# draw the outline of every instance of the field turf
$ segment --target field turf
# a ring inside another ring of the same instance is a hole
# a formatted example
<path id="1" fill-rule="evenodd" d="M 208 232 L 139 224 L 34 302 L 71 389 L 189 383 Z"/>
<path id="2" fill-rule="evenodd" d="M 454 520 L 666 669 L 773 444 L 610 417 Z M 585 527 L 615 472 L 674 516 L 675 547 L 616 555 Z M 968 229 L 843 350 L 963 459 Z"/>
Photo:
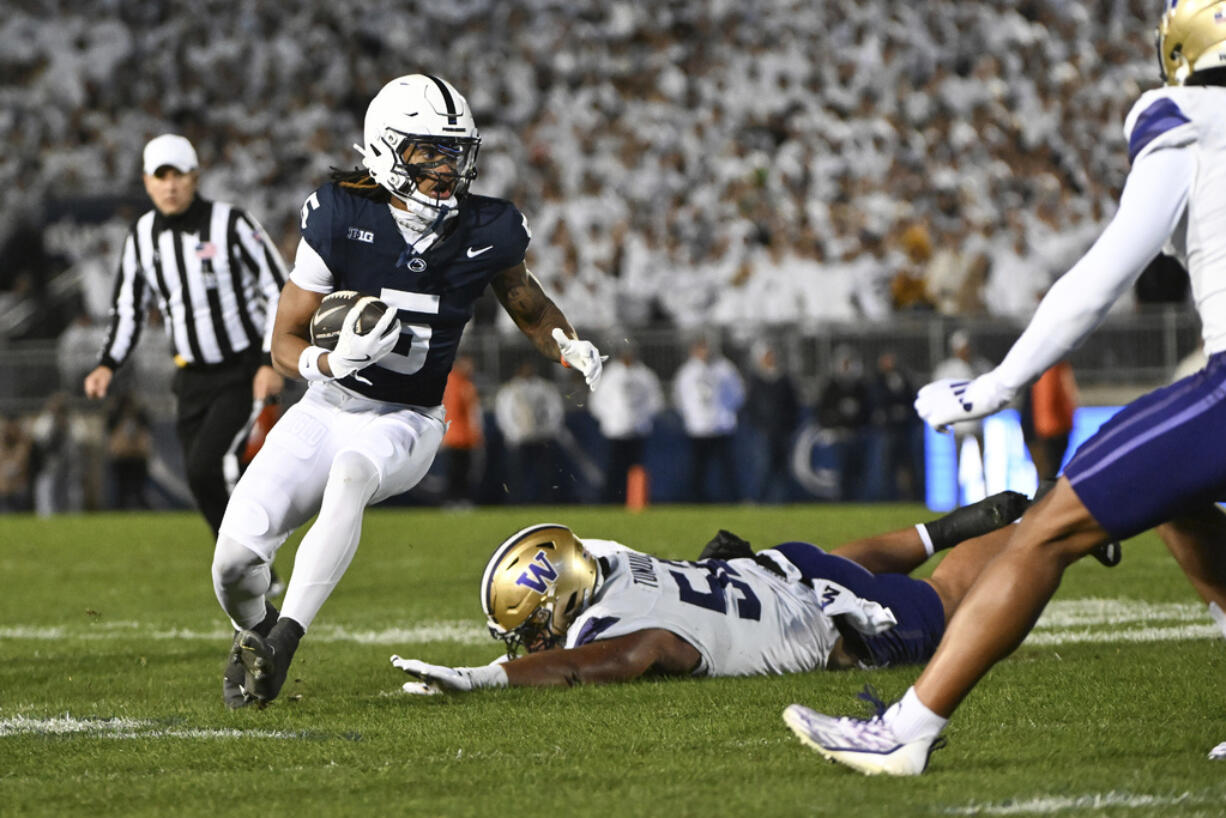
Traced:
<path id="1" fill-rule="evenodd" d="M 718 527 L 730 528 L 761 547 L 794 538 L 829 545 L 931 517 L 918 506 L 798 506 L 785 508 L 654 508 L 636 515 L 606 508 L 480 510 L 468 513 L 388 509 L 370 511 L 356 559 L 304 641 L 281 699 L 264 710 L 227 711 L 220 702 L 220 673 L 230 634 L 211 591 L 209 535 L 196 514 L 106 514 L 48 519 L 0 515 L 0 815 L 317 816 L 343 815 L 844 816 L 1015 815 L 1220 816 L 1226 814 L 1226 761 L 1208 761 L 1207 751 L 1226 738 L 1226 645 L 1175 565 L 1152 534 L 1126 543 L 1123 564 L 1110 570 L 1090 561 L 1074 566 L 1031 640 L 990 674 L 959 711 L 927 774 L 917 779 L 872 780 L 829 764 L 799 744 L 779 719 L 783 707 L 796 700 L 829 712 L 861 713 L 855 693 L 871 682 L 887 700 L 899 696 L 918 673 L 916 668 L 748 679 L 674 680 L 550 691 L 512 690 L 413 698 L 398 689 L 406 677 L 387 663 L 391 653 L 450 664 L 484 664 L 500 652 L 482 624 L 477 587 L 485 559 L 504 535 L 531 522 L 556 521 L 669 557 L 693 557 Z M 283 575 L 292 568 L 292 541 L 277 559 Z"/>

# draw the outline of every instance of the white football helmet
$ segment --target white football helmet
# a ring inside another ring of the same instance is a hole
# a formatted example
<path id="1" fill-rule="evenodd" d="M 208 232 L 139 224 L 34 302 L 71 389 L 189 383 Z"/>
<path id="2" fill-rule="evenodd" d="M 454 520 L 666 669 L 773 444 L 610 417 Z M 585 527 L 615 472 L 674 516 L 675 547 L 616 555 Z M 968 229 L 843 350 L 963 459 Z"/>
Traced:
<path id="1" fill-rule="evenodd" d="M 396 78 L 385 85 L 370 102 L 365 116 L 363 145 L 353 145 L 363 157 L 363 164 L 376 182 L 409 207 L 410 211 L 433 216 L 446 208 L 453 212 L 477 174 L 476 159 L 481 140 L 467 101 L 451 84 L 433 75 L 411 74 Z M 432 182 L 436 192 L 428 194 L 419 189 L 419 183 L 427 178 Z"/>
<path id="2" fill-rule="evenodd" d="M 1167 0 L 1166 9 L 1162 16 L 1156 33 L 1161 76 L 1166 85 L 1183 85 L 1194 72 L 1226 66 L 1226 0 Z"/>
<path id="3" fill-rule="evenodd" d="M 569 528 L 555 524 L 538 524 L 521 530 L 512 535 L 497 548 L 487 565 L 482 582 L 482 605 L 491 634 L 506 643 L 508 656 L 513 658 L 521 647 L 530 653 L 556 646 L 564 637 L 569 627 L 591 602 L 601 578 L 599 562 L 588 553 Z"/>

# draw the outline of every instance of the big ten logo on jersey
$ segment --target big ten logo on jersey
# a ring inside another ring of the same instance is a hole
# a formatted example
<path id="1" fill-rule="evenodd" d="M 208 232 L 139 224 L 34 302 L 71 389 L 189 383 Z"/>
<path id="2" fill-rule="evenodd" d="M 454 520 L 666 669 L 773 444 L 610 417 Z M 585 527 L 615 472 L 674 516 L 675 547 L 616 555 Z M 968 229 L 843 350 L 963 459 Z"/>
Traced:
<path id="1" fill-rule="evenodd" d="M 347 237 L 348 239 L 370 244 L 374 244 L 374 235 L 373 231 L 363 229 L 351 226 L 348 228 Z"/>
<path id="2" fill-rule="evenodd" d="M 525 571 L 517 578 L 516 584 L 527 587 L 538 593 L 545 593 L 548 586 L 557 581 L 558 571 L 549 560 L 545 551 L 541 550 L 537 552 Z"/>

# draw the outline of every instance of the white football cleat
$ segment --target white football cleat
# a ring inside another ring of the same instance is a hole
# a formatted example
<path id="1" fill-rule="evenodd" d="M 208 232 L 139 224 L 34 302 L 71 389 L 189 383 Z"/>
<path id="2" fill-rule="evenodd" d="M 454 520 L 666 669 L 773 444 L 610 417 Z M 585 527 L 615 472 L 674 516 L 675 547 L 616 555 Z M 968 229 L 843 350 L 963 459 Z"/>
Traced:
<path id="1" fill-rule="evenodd" d="M 1213 748 L 1210 752 L 1208 758 L 1212 760 L 1226 760 L 1226 742 L 1222 742 Z"/>
<path id="2" fill-rule="evenodd" d="M 798 704 L 792 704 L 783 711 L 783 720 L 802 742 L 830 760 L 838 762 L 866 775 L 885 774 L 899 776 L 918 775 L 925 771 L 931 752 L 945 745 L 944 739 L 935 737 L 902 743 L 879 715 L 867 720 L 844 717 L 830 717 Z"/>

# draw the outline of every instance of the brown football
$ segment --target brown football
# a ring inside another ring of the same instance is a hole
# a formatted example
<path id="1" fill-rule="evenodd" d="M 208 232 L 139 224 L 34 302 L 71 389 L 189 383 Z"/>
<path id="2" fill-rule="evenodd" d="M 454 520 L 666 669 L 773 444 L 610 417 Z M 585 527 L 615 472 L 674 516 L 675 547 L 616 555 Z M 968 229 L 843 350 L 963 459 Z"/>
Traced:
<path id="1" fill-rule="evenodd" d="M 329 350 L 335 349 L 346 318 L 351 311 L 361 303 L 361 311 L 354 329 L 360 335 L 369 332 L 389 308 L 387 304 L 375 297 L 353 290 L 341 290 L 327 294 L 312 316 L 309 328 L 311 343 Z"/>

